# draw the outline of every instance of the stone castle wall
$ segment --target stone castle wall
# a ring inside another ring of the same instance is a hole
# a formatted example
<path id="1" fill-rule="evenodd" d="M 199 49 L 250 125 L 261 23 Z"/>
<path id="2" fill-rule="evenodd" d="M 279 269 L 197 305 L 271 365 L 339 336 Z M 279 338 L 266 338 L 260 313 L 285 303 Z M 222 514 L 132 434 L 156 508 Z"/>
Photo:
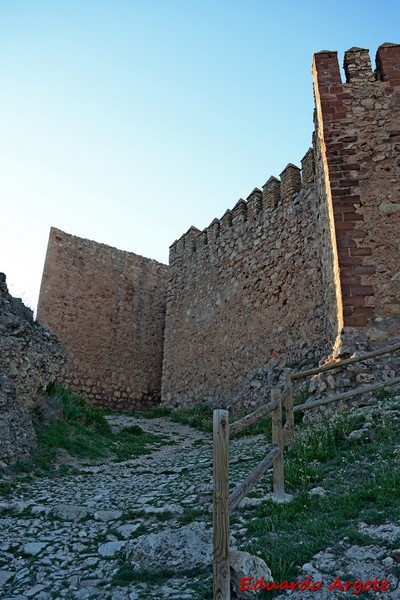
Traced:
<path id="1" fill-rule="evenodd" d="M 219 220 L 215 220 L 202 233 L 193 227 L 171 247 L 162 386 L 163 403 L 172 406 L 188 405 L 204 401 L 209 405 L 252 406 L 261 400 L 270 367 L 298 361 L 307 358 L 315 359 L 330 351 L 337 335 L 336 307 L 329 300 L 327 280 L 331 279 L 333 271 L 329 252 L 321 252 L 321 240 L 327 236 L 324 208 L 319 198 L 314 180 L 313 153 L 310 149 L 303 161 L 302 182 L 299 168 L 289 164 L 281 175 L 281 180 L 271 177 L 262 191 L 255 189 L 246 201 L 241 200 Z"/>
<path id="2" fill-rule="evenodd" d="M 160 399 L 168 406 L 184 406 L 202 402 L 212 406 L 250 408 L 265 400 L 273 378 L 283 365 L 299 368 L 304 363 L 390 344 L 400 339 L 400 45 L 384 44 L 378 49 L 374 74 L 367 50 L 354 48 L 345 53 L 346 83 L 342 82 L 336 52 L 324 51 L 314 55 L 313 70 L 316 109 L 313 147 L 303 158 L 301 170 L 290 163 L 278 179 L 272 176 L 261 189 L 256 189 L 203 231 L 193 227 L 170 247 L 170 267 L 52 229 L 39 302 L 38 319 L 58 335 L 70 354 L 63 381 L 101 405 L 133 409 L 149 407 Z M 388 360 L 385 370 L 391 372 L 397 363 Z"/>
<path id="3" fill-rule="evenodd" d="M 336 52 L 320 52 L 314 56 L 313 69 L 319 142 L 322 149 L 321 157 L 324 164 L 327 199 L 333 215 L 337 244 L 337 250 L 344 326 L 366 328 L 370 340 L 383 342 L 400 335 L 400 81 L 400 45 L 384 44 L 377 50 L 376 69 L 373 73 L 368 49 L 353 48 L 345 53 L 344 64 L 346 83 L 342 83 Z"/>
<path id="4" fill-rule="evenodd" d="M 146 258 L 101 244 L 76 237 L 52 228 L 50 234 L 38 306 L 38 321 L 56 334 L 68 353 L 68 360 L 59 379 L 69 388 L 83 393 L 97 405 L 123 409 L 143 410 L 159 402 L 163 346 L 167 266 Z"/>
<path id="5" fill-rule="evenodd" d="M 377 70 L 373 74 L 368 51 L 354 48 L 345 53 L 344 65 L 347 81 L 342 84 L 336 52 L 324 51 L 315 55 L 313 65 L 316 110 L 313 154 L 309 153 L 303 161 L 303 182 L 310 182 L 310 164 L 315 163 L 316 173 L 313 184 L 298 192 L 300 173 L 292 166 L 283 172 L 281 182 L 271 177 L 256 201 L 252 195 L 201 233 L 193 228 L 171 247 L 169 290 L 164 352 L 162 399 L 167 405 L 176 406 L 205 401 L 209 404 L 250 406 L 259 403 L 268 390 L 268 370 L 277 365 L 295 363 L 304 358 L 350 352 L 400 338 L 400 151 L 400 45 L 385 44 L 377 50 Z"/>

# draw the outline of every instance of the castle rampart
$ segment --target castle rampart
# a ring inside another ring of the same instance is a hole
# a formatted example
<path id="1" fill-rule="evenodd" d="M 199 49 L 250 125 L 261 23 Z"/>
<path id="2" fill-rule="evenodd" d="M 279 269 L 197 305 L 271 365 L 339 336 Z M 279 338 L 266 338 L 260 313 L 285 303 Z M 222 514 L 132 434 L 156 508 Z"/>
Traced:
<path id="1" fill-rule="evenodd" d="M 70 355 L 63 380 L 100 404 L 120 408 L 144 408 L 159 401 L 162 369 L 162 402 L 169 406 L 181 406 L 204 402 L 211 406 L 249 408 L 266 400 L 272 369 L 319 359 L 400 340 L 400 45 L 384 44 L 378 50 L 373 73 L 368 50 L 354 47 L 344 54 L 345 83 L 342 79 L 336 52 L 322 51 L 314 55 L 313 70 L 316 111 L 313 144 L 298 166 L 289 163 L 278 178 L 272 175 L 261 188 L 256 188 L 202 231 L 193 226 L 170 247 L 170 267 L 51 229 L 38 312 L 39 320 L 59 335 Z M 385 373 L 393 369 L 387 362 Z"/>
<path id="2" fill-rule="evenodd" d="M 373 338 L 378 337 L 382 341 L 400 333 L 400 307 L 399 235 L 400 227 L 400 45 L 384 44 L 377 50 L 376 69 L 373 73 L 368 50 L 354 47 L 345 53 L 344 64 L 346 82 L 342 83 L 336 52 L 320 52 L 314 56 L 313 69 L 321 159 L 324 165 L 327 200 L 332 213 L 336 238 L 341 297 L 344 326 L 368 328 Z"/>
<path id="3" fill-rule="evenodd" d="M 97 405 L 125 409 L 146 409 L 160 400 L 161 376 L 167 271 L 167 266 L 152 260 L 102 244 L 73 236 L 52 227 L 50 234 L 38 307 L 38 321 L 56 334 L 68 352 L 68 360 L 59 379 L 71 389 L 82 392 Z"/>
<path id="4" fill-rule="evenodd" d="M 205 401 L 210 404 L 256 403 L 271 365 L 317 357 L 331 350 L 337 330 L 330 325 L 328 315 L 332 309 L 325 301 L 324 276 L 332 273 L 332 264 L 324 266 L 319 243 L 324 230 L 319 199 L 312 181 L 314 174 L 313 152 L 309 150 L 304 158 L 305 172 L 302 183 L 301 170 L 291 163 L 282 172 L 280 181 L 273 177 L 263 187 L 263 192 L 256 187 L 246 200 L 241 199 L 219 220 L 215 219 L 202 233 L 193 228 L 171 246 L 162 389 L 163 402 L 169 405 L 182 405 Z M 330 321 L 336 321 L 335 309 Z M 244 388 L 248 395 L 243 398 Z"/>

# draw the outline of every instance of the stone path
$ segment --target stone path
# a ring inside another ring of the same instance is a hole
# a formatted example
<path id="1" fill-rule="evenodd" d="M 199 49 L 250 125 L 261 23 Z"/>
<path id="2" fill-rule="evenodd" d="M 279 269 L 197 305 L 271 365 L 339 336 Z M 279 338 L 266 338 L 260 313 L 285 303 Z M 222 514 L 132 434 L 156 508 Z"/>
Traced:
<path id="1" fill-rule="evenodd" d="M 144 430 L 165 436 L 174 445 L 163 445 L 148 455 L 122 462 L 110 462 L 94 466 L 81 466 L 78 473 L 55 479 L 39 478 L 30 483 L 18 484 L 10 501 L 0 502 L 0 598 L 19 600 L 30 598 L 45 600 L 52 598 L 134 600 L 160 598 L 193 599 L 201 597 L 201 588 L 210 584 L 210 569 L 205 569 L 205 574 L 190 578 L 176 576 L 161 585 L 149 584 L 147 572 L 143 576 L 144 581 L 120 585 L 112 584 L 112 578 L 121 568 L 121 557 L 127 542 L 143 534 L 156 533 L 166 529 L 175 530 L 192 521 L 201 521 L 207 524 L 211 541 L 212 466 L 211 459 L 211 436 L 163 418 L 149 420 L 117 415 L 108 417 L 111 426 L 116 429 L 138 423 Z M 239 479 L 250 468 L 251 460 L 257 461 L 267 446 L 260 436 L 236 440 L 231 457 Z M 235 459 L 237 452 L 247 459 L 242 461 Z M 169 566 L 161 563 L 160 568 Z"/>
<path id="2" fill-rule="evenodd" d="M 17 485 L 10 500 L 0 502 L 0 598 L 5 600 L 96 599 L 127 600 L 210 600 L 211 567 L 198 568 L 196 553 L 210 556 L 212 471 L 211 454 L 211 436 L 163 418 L 148 420 L 120 415 L 107 417 L 114 430 L 138 423 L 144 430 L 164 436 L 170 444 L 158 445 L 152 453 L 133 460 L 92 465 L 81 465 L 78 472 L 59 478 L 39 478 Z M 393 555 L 381 542 L 400 538 L 400 527 L 391 523 L 385 531 L 371 527 L 367 533 L 379 542 L 377 546 L 355 546 L 343 540 L 343 552 L 339 558 L 328 548 L 303 566 L 301 577 L 327 581 L 327 573 L 336 572 L 344 577 L 354 571 L 390 578 L 393 591 L 360 597 L 400 599 Z M 262 435 L 232 440 L 230 447 L 231 480 L 234 485 L 239 483 L 260 458 L 264 456 L 268 448 Z M 135 554 L 141 546 L 143 564 L 138 581 L 127 581 L 124 562 L 128 545 L 133 545 Z M 327 599 L 355 597 L 353 593 L 340 594 L 328 593 L 326 587 L 318 592 L 300 592 L 279 595 L 281 599 L 303 600 L 309 598 Z M 163 554 L 155 548 L 157 539 L 163 539 L 165 548 L 174 546 L 184 539 L 188 558 L 186 567 L 179 566 L 173 552 Z M 251 512 L 239 513 L 232 527 L 233 541 L 239 547 L 247 541 L 246 521 L 251 520 Z M 260 500 L 249 498 L 245 500 L 248 512 Z M 195 539 L 198 534 L 203 536 L 203 546 L 195 546 Z M 262 496 L 265 481 L 255 489 Z M 159 575 L 154 581 L 154 564 Z M 162 569 L 168 570 L 162 579 Z"/>

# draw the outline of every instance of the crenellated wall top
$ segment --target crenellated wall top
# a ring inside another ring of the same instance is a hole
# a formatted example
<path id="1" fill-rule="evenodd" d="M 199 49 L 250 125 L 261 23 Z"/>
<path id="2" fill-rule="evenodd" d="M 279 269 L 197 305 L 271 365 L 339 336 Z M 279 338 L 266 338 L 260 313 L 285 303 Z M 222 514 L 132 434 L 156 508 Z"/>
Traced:
<path id="1" fill-rule="evenodd" d="M 227 231 L 240 225 L 247 221 L 256 220 L 262 212 L 267 212 L 274 209 L 282 201 L 292 201 L 301 189 L 306 187 L 313 183 L 315 174 L 314 155 L 313 149 L 310 148 L 301 161 L 302 169 L 290 162 L 281 173 L 279 179 L 274 176 L 270 177 L 261 189 L 255 187 L 245 200 L 241 197 L 232 209 L 228 209 L 220 219 L 216 218 L 202 231 L 193 226 L 170 246 L 170 262 L 179 256 L 201 250 L 206 245 L 214 241 Z"/>
<path id="2" fill-rule="evenodd" d="M 346 78 L 346 82 L 342 82 L 338 59 L 338 55 L 336 51 L 323 50 L 314 55 L 313 64 L 313 70 L 322 93 L 336 92 L 335 86 L 350 84 L 356 85 L 369 83 L 384 82 L 389 82 L 391 86 L 396 87 L 400 86 L 400 44 L 385 43 L 378 47 L 375 60 L 376 67 L 373 72 L 370 56 L 368 49 L 353 47 L 345 52 L 343 64 Z"/>

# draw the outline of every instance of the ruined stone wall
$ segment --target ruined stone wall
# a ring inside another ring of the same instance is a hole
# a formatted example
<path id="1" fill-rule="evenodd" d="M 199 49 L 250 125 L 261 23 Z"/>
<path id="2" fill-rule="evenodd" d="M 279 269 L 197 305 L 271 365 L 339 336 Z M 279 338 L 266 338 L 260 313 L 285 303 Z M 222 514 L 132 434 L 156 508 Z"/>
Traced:
<path id="1" fill-rule="evenodd" d="M 209 405 L 246 408 L 256 405 L 265 398 L 270 368 L 307 359 L 315 359 L 330 351 L 337 334 L 337 312 L 326 291 L 326 283 L 333 275 L 330 252 L 321 252 L 321 240 L 328 237 L 326 214 L 317 193 L 318 186 L 314 182 L 314 153 L 310 150 L 302 161 L 303 179 L 297 166 L 289 165 L 281 175 L 281 181 L 271 176 L 261 191 L 256 188 L 246 201 L 241 200 L 219 220 L 215 220 L 202 233 L 193 227 L 171 246 L 162 388 L 162 402 L 170 407 L 205 402 Z"/>
<path id="2" fill-rule="evenodd" d="M 336 52 L 325 51 L 315 55 L 313 65 L 318 127 L 318 137 L 325 174 L 327 201 L 333 214 L 340 279 L 337 288 L 340 292 L 344 325 L 348 328 L 361 328 L 372 342 L 385 343 L 400 337 L 400 69 L 400 45 L 384 44 L 377 50 L 376 70 L 373 74 L 368 50 L 353 48 L 345 53 L 344 65 L 347 83 L 342 83 Z"/>
<path id="3" fill-rule="evenodd" d="M 167 266 L 131 253 L 67 234 L 57 229 L 51 228 L 38 305 L 38 321 L 57 335 L 68 353 L 68 360 L 59 379 L 69 388 L 85 395 L 97 405 L 120 409 L 145 410 L 160 401 L 161 376 L 167 270 Z"/>

